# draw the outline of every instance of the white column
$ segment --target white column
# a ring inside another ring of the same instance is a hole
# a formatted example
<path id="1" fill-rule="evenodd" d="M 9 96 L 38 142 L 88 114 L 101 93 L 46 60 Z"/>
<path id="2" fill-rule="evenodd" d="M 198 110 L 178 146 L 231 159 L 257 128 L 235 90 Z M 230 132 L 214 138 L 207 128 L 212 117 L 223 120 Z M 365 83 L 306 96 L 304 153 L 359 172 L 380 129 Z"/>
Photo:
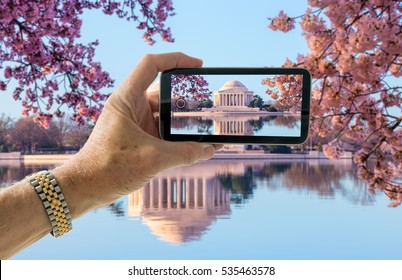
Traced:
<path id="1" fill-rule="evenodd" d="M 186 191 L 186 198 L 185 205 L 188 210 L 190 207 L 190 180 L 187 176 L 186 178 L 186 183 L 185 187 Z"/>
<path id="2" fill-rule="evenodd" d="M 176 207 L 177 209 L 180 208 L 181 204 L 181 179 L 179 178 L 177 178 L 176 185 L 176 205 L 177 205 Z"/>
<path id="3" fill-rule="evenodd" d="M 196 176 L 194 179 L 194 207 L 197 208 L 199 207 L 198 202 L 198 197 L 199 193 L 198 192 L 198 179 Z"/>
<path id="4" fill-rule="evenodd" d="M 171 209 L 172 207 L 172 191 L 171 178 L 169 177 L 167 177 L 167 209 Z"/>
<path id="5" fill-rule="evenodd" d="M 153 183 L 152 181 L 154 180 L 151 180 L 150 185 L 149 183 L 150 195 L 150 208 L 154 208 L 154 192 Z"/>
<path id="6" fill-rule="evenodd" d="M 158 208 L 161 209 L 163 208 L 163 190 L 162 181 L 161 177 L 158 177 L 158 197 L 159 195 L 158 202 Z"/>
<path id="7" fill-rule="evenodd" d="M 202 182 L 203 198 L 203 208 L 206 209 L 207 207 L 207 182 L 205 178 L 203 178 Z"/>
<path id="8" fill-rule="evenodd" d="M 130 197 L 131 199 L 132 197 L 132 204 L 133 206 L 142 207 L 143 205 L 142 199 L 140 199 L 140 195 L 142 195 L 141 190 L 136 190 L 138 191 L 133 192 Z"/>

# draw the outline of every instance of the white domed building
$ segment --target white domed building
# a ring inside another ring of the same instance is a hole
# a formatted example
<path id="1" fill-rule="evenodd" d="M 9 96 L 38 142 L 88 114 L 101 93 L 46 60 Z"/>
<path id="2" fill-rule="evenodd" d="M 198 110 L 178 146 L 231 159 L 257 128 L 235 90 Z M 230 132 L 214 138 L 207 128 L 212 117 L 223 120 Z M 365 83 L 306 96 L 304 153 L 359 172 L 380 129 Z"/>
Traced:
<path id="1" fill-rule="evenodd" d="M 214 107 L 233 107 L 228 109 L 238 110 L 244 109 L 248 106 L 253 99 L 254 91 L 249 91 L 247 87 L 243 85 L 240 81 L 234 80 L 230 80 L 222 85 L 220 89 L 214 92 Z"/>

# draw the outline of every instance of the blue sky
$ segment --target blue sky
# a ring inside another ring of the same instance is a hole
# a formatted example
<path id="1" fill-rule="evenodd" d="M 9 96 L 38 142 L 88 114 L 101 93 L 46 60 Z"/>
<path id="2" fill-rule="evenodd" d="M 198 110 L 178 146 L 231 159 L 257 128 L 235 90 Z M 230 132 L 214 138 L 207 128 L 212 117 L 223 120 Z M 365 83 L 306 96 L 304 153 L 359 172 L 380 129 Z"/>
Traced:
<path id="1" fill-rule="evenodd" d="M 262 84 L 262 80 L 267 78 L 271 78 L 271 79 L 275 77 L 275 75 L 270 75 L 267 74 L 263 75 L 202 75 L 204 79 L 208 82 L 208 87 L 209 91 L 214 92 L 218 90 L 227 82 L 231 80 L 236 80 L 241 82 L 249 91 L 253 91 L 253 95 L 259 95 L 265 101 L 271 101 L 273 100 L 270 96 L 266 94 L 267 86 Z M 270 90 L 274 90 L 271 87 Z"/>
<path id="2" fill-rule="evenodd" d="M 282 9 L 291 16 L 301 15 L 307 8 L 306 1 L 286 1 L 260 0 L 248 1 L 222 0 L 206 0 L 200 1 L 172 0 L 176 15 L 168 19 L 165 25 L 170 26 L 175 40 L 175 44 L 163 42 L 156 36 L 157 43 L 153 46 L 149 46 L 142 40 L 142 31 L 137 29 L 135 24 L 119 19 L 115 16 L 108 16 L 98 11 L 86 11 L 83 15 L 83 24 L 81 41 L 86 43 L 99 39 L 100 43 L 97 49 L 95 58 L 102 63 L 104 69 L 109 72 L 117 87 L 145 53 L 160 53 L 178 51 L 202 58 L 205 66 L 218 67 L 251 67 L 280 66 L 286 58 L 295 59 L 298 53 L 306 53 L 308 49 L 299 27 L 289 33 L 274 32 L 267 28 L 268 22 L 267 17 L 274 17 Z M 20 104 L 12 99 L 10 87 L 9 92 L 0 92 L 0 112 L 18 119 L 22 108 Z"/>

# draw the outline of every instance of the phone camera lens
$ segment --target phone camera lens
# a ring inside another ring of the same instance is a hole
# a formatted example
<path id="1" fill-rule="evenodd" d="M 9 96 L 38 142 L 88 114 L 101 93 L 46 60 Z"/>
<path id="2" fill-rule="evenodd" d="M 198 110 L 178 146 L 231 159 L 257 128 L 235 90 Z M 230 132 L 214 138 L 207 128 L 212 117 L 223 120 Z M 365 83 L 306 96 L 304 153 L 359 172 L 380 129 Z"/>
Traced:
<path id="1" fill-rule="evenodd" d="M 184 98 L 181 98 L 177 99 L 175 103 L 177 107 L 177 108 L 182 109 L 186 107 L 187 103 L 185 99 Z"/>

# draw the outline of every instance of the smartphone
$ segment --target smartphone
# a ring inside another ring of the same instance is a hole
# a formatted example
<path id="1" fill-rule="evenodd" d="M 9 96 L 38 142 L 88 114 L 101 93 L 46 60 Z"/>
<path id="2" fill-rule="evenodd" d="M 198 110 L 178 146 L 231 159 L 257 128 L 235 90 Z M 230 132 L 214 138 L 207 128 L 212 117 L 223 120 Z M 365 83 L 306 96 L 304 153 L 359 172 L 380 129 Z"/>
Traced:
<path id="1" fill-rule="evenodd" d="M 170 141 L 194 141 L 212 143 L 250 144 L 285 145 L 301 144 L 307 140 L 309 130 L 311 83 L 311 76 L 308 70 L 300 68 L 181 68 L 166 71 L 161 74 L 160 81 L 160 132 L 161 138 Z"/>

